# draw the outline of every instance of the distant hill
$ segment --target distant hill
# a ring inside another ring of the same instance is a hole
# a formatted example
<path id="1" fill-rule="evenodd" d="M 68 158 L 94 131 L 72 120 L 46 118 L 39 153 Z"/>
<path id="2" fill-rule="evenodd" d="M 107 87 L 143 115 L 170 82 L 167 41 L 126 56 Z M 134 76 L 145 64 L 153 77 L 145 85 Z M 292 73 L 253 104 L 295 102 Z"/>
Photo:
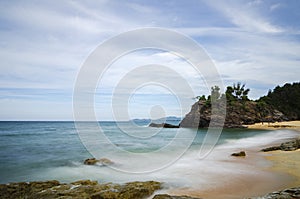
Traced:
<path id="1" fill-rule="evenodd" d="M 182 119 L 182 118 L 175 116 L 169 116 L 165 117 L 153 120 L 149 119 L 136 119 L 130 120 L 136 123 L 145 123 L 150 124 L 151 122 L 154 123 L 167 123 L 171 124 L 178 125 Z"/>
<path id="2" fill-rule="evenodd" d="M 270 105 L 275 109 L 279 110 L 280 111 L 290 120 L 299 120 L 300 118 L 300 82 L 296 83 L 292 84 L 288 83 L 281 87 L 279 86 L 275 87 L 273 91 L 270 90 L 267 96 L 264 96 L 259 99 L 258 102 L 263 103 L 269 104 Z"/>

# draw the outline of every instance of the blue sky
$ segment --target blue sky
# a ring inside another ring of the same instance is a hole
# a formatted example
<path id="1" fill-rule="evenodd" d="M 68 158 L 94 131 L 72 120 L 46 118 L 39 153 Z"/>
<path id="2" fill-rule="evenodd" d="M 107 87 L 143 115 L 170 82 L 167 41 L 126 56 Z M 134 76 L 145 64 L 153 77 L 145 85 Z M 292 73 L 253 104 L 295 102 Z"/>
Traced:
<path id="1" fill-rule="evenodd" d="M 145 1 L 115 1 L 102 0 L 98 1 L 0 1 L 0 54 L 1 58 L 0 69 L 0 120 L 73 120 L 72 95 L 77 75 L 82 65 L 89 55 L 99 44 L 112 37 L 125 31 L 146 27 L 158 27 L 172 29 L 191 37 L 203 47 L 214 62 L 226 86 L 238 81 L 245 83 L 251 89 L 250 96 L 253 100 L 267 93 L 268 89 L 289 82 L 299 81 L 300 67 L 300 2 L 296 0 L 282 1 L 277 0 L 213 1 Z M 166 52 L 154 51 L 146 51 L 131 54 L 126 58 L 122 58 L 117 62 L 96 95 L 96 115 L 101 120 L 109 120 L 113 119 L 110 107 L 111 95 L 114 87 L 123 74 L 129 71 L 132 64 L 162 64 L 171 66 L 184 67 L 184 62 Z M 173 100 L 174 96 L 169 96 L 158 88 L 151 86 L 136 93 L 131 100 L 130 111 L 133 117 L 149 117 L 151 113 L 151 107 L 157 105 L 164 106 L 166 115 L 179 115 L 180 110 Z M 202 79 L 191 71 L 187 70 L 181 74 L 188 80 L 195 92 L 201 94 L 208 94 L 208 90 L 205 86 Z M 185 112 L 193 102 L 192 96 L 188 96 Z"/>

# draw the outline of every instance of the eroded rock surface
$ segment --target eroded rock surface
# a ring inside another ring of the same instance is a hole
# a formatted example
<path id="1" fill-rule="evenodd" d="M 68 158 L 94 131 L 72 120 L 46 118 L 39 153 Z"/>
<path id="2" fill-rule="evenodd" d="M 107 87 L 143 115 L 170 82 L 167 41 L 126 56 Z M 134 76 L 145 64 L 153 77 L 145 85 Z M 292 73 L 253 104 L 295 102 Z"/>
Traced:
<path id="1" fill-rule="evenodd" d="M 166 194 L 160 194 L 156 195 L 152 198 L 155 199 L 199 199 L 201 198 L 196 198 L 188 196 L 173 196 Z"/>
<path id="2" fill-rule="evenodd" d="M 278 146 L 274 146 L 263 149 L 261 150 L 264 152 L 279 150 L 286 151 L 293 151 L 299 149 L 300 149 L 300 139 L 296 139 L 291 141 L 290 141 L 282 143 L 282 144 Z"/>
<path id="3" fill-rule="evenodd" d="M 100 184 L 96 181 L 84 180 L 73 182 L 68 184 L 59 182 L 54 180 L 55 181 L 35 182 L 31 182 L 27 183 L 25 182 L 5 184 L 0 185 L 0 199 L 22 198 L 31 199 L 41 198 L 54 199 L 58 198 L 93 199 L 140 199 L 151 196 L 155 191 L 161 188 L 161 183 L 153 181 L 139 182 L 132 182 L 124 184 L 114 184 L 112 183 Z"/>
<path id="4" fill-rule="evenodd" d="M 300 199 L 300 187 L 294 187 L 296 188 L 291 188 L 276 192 L 271 193 L 261 197 L 257 197 L 251 198 L 249 199 Z"/>

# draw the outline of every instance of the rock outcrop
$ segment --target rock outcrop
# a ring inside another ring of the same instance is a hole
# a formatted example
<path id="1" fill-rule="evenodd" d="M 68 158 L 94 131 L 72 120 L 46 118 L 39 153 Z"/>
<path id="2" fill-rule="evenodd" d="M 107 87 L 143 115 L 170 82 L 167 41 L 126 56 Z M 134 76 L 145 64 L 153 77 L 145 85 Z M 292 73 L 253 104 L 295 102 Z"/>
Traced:
<path id="1" fill-rule="evenodd" d="M 278 150 L 287 151 L 293 151 L 299 149 L 300 149 L 300 139 L 296 139 L 291 141 L 290 141 L 282 143 L 282 144 L 278 146 L 274 146 L 263 149 L 261 151 L 265 152 Z"/>
<path id="2" fill-rule="evenodd" d="M 300 197 L 300 187 L 294 187 L 296 188 L 291 188 L 280 191 L 274 192 L 261 197 L 253 197 L 249 199 L 299 199 Z"/>
<path id="3" fill-rule="evenodd" d="M 283 121 L 288 119 L 282 113 L 275 109 L 270 106 L 266 105 L 262 107 L 256 102 L 252 101 L 232 101 L 225 104 L 216 104 L 217 111 L 213 115 L 215 121 L 221 121 L 222 116 L 221 112 L 218 113 L 219 110 L 226 110 L 226 115 L 224 125 L 225 128 L 246 128 L 243 126 L 260 122 L 270 122 Z M 204 100 L 198 100 L 192 107 L 189 113 L 184 117 L 179 126 L 181 127 L 194 128 L 205 128 L 211 126 L 222 126 L 222 124 L 210 124 L 212 115 L 212 110 L 211 105 Z"/>
<path id="4" fill-rule="evenodd" d="M 92 165 L 99 164 L 103 166 L 105 166 L 109 165 L 114 164 L 114 162 L 106 158 L 97 159 L 95 158 L 89 158 L 85 160 L 84 163 L 86 165 Z"/>
<path id="5" fill-rule="evenodd" d="M 179 125 L 175 125 L 166 123 L 161 123 L 159 124 L 155 123 L 151 123 L 150 122 L 149 127 L 164 128 L 179 128 Z"/>
<path id="6" fill-rule="evenodd" d="M 26 182 L 3 184 L 0 185 L 0 199 L 23 198 L 29 199 L 44 198 L 50 199 L 63 198 L 86 199 L 139 199 L 151 196 L 155 191 L 161 188 L 161 183 L 153 181 L 141 182 L 133 182 L 127 183 L 122 185 L 109 183 L 105 184 L 100 184 L 96 181 L 84 180 L 79 181 L 68 184 L 60 183 L 57 181 L 33 182 L 26 183 Z"/>
<path id="7" fill-rule="evenodd" d="M 188 196 L 173 196 L 166 194 L 160 194 L 156 195 L 152 198 L 155 199 L 199 199 L 201 198 L 197 198 Z"/>
<path id="8" fill-rule="evenodd" d="M 231 156 L 240 157 L 245 157 L 246 155 L 245 151 L 243 151 L 236 153 L 232 153 Z"/>

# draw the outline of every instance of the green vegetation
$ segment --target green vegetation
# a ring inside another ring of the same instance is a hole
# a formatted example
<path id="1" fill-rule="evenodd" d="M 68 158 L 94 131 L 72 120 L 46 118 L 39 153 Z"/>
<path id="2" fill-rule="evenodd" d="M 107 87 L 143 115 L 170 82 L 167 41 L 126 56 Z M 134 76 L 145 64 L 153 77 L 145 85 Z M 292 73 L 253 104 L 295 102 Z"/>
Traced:
<path id="1" fill-rule="evenodd" d="M 227 100 L 230 101 L 240 100 L 244 101 L 249 100 L 248 97 L 248 96 L 250 89 L 245 89 L 245 84 L 241 84 L 239 81 L 238 83 L 233 85 L 233 87 L 229 86 L 227 87 L 226 94 Z"/>
<path id="2" fill-rule="evenodd" d="M 220 87 L 216 86 L 211 88 L 211 93 L 206 99 L 205 95 L 195 97 L 198 100 L 204 102 L 203 104 L 207 107 L 210 107 L 212 100 L 216 102 L 220 99 L 224 99 L 226 96 L 227 107 L 232 111 L 233 109 L 242 108 L 244 112 L 251 111 L 253 108 L 251 104 L 255 104 L 255 109 L 262 120 L 266 120 L 265 118 L 271 118 L 270 114 L 271 114 L 272 110 L 277 110 L 283 113 L 287 121 L 288 120 L 300 120 L 300 82 L 292 84 L 288 83 L 281 87 L 277 86 L 273 91 L 269 89 L 268 95 L 262 97 L 258 100 L 254 101 L 249 99 L 248 96 L 250 89 L 245 87 L 245 83 L 244 85 L 239 82 L 232 86 L 228 86 L 224 95 L 220 91 Z"/>
<path id="3" fill-rule="evenodd" d="M 300 118 L 300 82 L 296 83 L 292 84 L 288 83 L 283 86 L 282 87 L 278 86 L 272 91 L 270 90 L 267 96 L 262 96 L 258 101 L 258 105 L 259 103 L 261 107 L 267 104 L 271 105 L 274 108 L 280 111 L 285 115 L 291 120 L 299 120 Z"/>
<path id="4" fill-rule="evenodd" d="M 228 86 L 224 95 L 220 91 L 220 87 L 217 86 L 211 87 L 211 93 L 207 98 L 207 100 L 205 95 L 195 97 L 197 98 L 194 98 L 200 101 L 205 101 L 206 103 L 204 104 L 208 105 L 211 105 L 211 101 L 216 101 L 221 98 L 224 98 L 226 95 L 227 103 L 232 104 L 234 103 L 232 102 L 238 101 L 240 102 L 249 101 L 248 96 L 250 89 L 246 88 L 248 89 L 245 88 L 245 84 L 241 84 L 239 81 L 237 84 L 233 84 L 233 86 Z"/>
<path id="5" fill-rule="evenodd" d="M 205 96 L 197 97 L 199 101 L 193 104 L 191 110 L 183 119 L 180 124 L 180 127 L 197 128 L 205 128 L 211 126 L 230 128 L 243 128 L 247 125 L 262 122 L 276 122 L 300 119 L 300 83 L 287 84 L 282 87 L 278 86 L 272 91 L 269 91 L 268 95 L 260 98 L 261 99 L 255 101 L 248 98 L 248 96 L 250 89 L 246 88 L 244 84 L 238 83 L 228 87 L 223 95 L 220 91 L 220 87 L 216 86 L 212 87 L 210 95 L 206 98 Z M 214 119 L 211 124 L 211 116 L 214 115 Z M 225 110 L 226 114 L 225 121 L 223 120 Z M 214 103 L 214 109 L 212 106 Z"/>

